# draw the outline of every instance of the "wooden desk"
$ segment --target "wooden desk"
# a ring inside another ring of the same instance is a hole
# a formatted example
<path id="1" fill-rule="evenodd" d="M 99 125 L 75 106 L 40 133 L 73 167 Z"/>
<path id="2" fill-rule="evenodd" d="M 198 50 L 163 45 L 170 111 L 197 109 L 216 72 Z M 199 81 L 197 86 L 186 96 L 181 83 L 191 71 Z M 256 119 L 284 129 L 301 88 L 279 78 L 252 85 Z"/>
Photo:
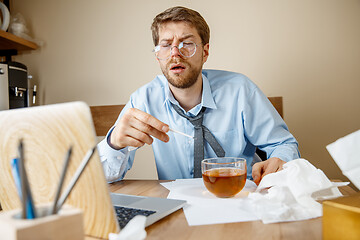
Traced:
<path id="1" fill-rule="evenodd" d="M 320 218 L 302 221 L 284 223 L 264 224 L 260 221 L 244 222 L 211 225 L 195 226 L 189 226 L 186 220 L 183 210 L 181 209 L 146 228 L 147 234 L 147 239 L 224 239 L 293 239 L 322 239 L 322 223 Z M 151 180 L 123 180 L 121 182 L 110 184 L 110 191 L 128 194 L 167 198 L 169 191 L 158 183 L 163 181 Z M 345 195 L 350 195 L 357 192 L 350 187 L 340 187 L 340 191 Z M 85 238 L 90 240 L 91 238 Z"/>

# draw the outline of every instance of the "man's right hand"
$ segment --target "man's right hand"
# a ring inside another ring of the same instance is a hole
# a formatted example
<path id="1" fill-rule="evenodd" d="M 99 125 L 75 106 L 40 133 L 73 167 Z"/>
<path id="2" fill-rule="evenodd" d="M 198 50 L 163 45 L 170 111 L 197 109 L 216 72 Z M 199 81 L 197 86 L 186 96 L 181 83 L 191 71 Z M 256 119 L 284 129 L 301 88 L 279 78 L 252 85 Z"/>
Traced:
<path id="1" fill-rule="evenodd" d="M 135 108 L 129 108 L 120 119 L 111 134 L 110 139 L 110 143 L 111 147 L 118 150 L 123 148 L 127 146 L 140 147 L 146 144 L 152 144 L 153 140 L 152 136 L 164 142 L 169 142 L 169 136 L 165 133 L 169 131 L 169 126 L 154 117 L 153 116 Z"/>

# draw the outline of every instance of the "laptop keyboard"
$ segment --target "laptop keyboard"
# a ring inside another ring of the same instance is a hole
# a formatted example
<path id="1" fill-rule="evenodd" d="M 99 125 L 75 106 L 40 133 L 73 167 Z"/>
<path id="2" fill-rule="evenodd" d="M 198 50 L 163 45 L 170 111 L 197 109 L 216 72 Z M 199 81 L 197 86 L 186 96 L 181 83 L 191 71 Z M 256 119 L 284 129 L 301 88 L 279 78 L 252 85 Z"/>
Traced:
<path id="1" fill-rule="evenodd" d="M 117 219 L 121 228 L 124 228 L 129 221 L 134 217 L 137 215 L 149 216 L 150 215 L 155 213 L 156 211 L 147 210 L 131 208 L 124 207 L 114 206 L 117 217 Z"/>

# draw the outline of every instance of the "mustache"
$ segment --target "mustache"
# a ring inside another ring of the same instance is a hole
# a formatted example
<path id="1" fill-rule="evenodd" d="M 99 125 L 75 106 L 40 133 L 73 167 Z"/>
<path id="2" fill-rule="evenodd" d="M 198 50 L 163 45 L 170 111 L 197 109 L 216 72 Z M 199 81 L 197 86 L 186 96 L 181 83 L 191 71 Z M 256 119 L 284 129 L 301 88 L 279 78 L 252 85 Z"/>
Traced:
<path id="1" fill-rule="evenodd" d="M 180 59 L 174 59 L 170 60 L 167 64 L 167 67 L 171 66 L 169 65 L 177 64 L 181 64 L 187 67 L 190 65 L 186 62 L 184 61 L 183 61 Z"/>

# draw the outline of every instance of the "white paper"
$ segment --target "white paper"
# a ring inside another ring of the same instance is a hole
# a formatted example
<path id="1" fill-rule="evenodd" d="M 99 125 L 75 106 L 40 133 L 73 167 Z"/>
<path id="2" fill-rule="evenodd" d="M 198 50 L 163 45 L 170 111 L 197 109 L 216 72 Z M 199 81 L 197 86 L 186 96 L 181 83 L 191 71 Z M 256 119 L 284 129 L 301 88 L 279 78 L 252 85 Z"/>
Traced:
<path id="1" fill-rule="evenodd" d="M 359 153 L 360 147 L 360 130 L 352 133 L 344 137 L 339 139 L 333 143 L 330 144 L 326 147 L 329 152 L 334 160 L 341 170 L 344 175 L 349 178 L 349 179 L 360 191 L 360 157 Z"/>
<path id="2" fill-rule="evenodd" d="M 254 192 L 256 188 L 256 184 L 248 179 L 243 190 L 232 198 L 218 198 L 209 192 L 204 185 L 202 178 L 197 178 L 195 179 L 179 179 L 172 182 L 160 183 L 170 191 L 168 198 L 187 200 L 187 205 L 183 208 L 187 221 L 190 226 L 224 223 L 238 222 L 259 220 L 252 212 L 250 212 L 241 206 L 239 199 L 246 199 L 249 192 Z"/>

